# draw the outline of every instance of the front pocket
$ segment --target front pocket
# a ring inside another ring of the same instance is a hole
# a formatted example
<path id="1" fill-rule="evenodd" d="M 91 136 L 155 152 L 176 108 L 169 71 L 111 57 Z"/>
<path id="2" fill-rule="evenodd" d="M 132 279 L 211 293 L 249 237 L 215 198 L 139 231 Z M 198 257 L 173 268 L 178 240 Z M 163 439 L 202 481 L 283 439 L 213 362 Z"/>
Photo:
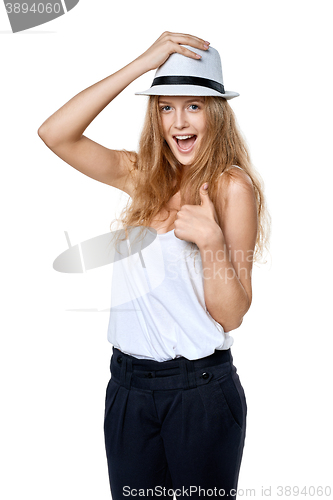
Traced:
<path id="1" fill-rule="evenodd" d="M 216 383 L 220 389 L 224 404 L 230 418 L 238 427 L 242 429 L 245 421 L 245 413 L 243 407 L 242 401 L 239 393 L 234 381 L 233 382 L 232 374 L 230 373 L 216 381 Z"/>

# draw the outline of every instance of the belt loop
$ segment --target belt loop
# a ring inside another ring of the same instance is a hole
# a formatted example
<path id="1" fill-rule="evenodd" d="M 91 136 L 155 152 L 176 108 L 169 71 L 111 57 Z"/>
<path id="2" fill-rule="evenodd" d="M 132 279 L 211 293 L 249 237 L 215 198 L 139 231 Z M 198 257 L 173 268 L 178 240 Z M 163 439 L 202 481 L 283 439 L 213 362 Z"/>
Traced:
<path id="1" fill-rule="evenodd" d="M 194 365 L 192 361 L 190 360 L 188 360 L 187 364 L 188 374 L 189 388 L 193 388 L 197 387 Z"/>
<path id="2" fill-rule="evenodd" d="M 182 357 L 178 359 L 179 360 L 182 378 L 182 384 L 185 389 L 189 388 L 189 383 L 187 370 L 186 363 L 186 359 Z"/>
<path id="3" fill-rule="evenodd" d="M 180 364 L 182 376 L 182 380 L 184 387 L 184 388 L 189 389 L 197 387 L 196 379 L 195 374 L 194 367 L 192 361 L 185 358 L 181 358 L 180 360 Z"/>
<path id="4" fill-rule="evenodd" d="M 132 360 L 130 357 L 126 356 L 123 355 L 122 358 L 120 380 L 121 385 L 125 386 L 125 388 L 129 389 L 131 388 L 132 368 Z"/>

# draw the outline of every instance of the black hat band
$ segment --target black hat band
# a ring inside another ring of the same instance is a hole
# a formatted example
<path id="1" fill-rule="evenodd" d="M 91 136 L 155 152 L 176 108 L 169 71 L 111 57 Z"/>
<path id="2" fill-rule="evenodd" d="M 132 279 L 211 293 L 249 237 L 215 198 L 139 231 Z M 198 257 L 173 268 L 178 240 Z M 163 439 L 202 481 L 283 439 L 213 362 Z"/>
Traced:
<path id="1" fill-rule="evenodd" d="M 220 83 L 213 80 L 208 79 L 199 77 L 189 76 L 180 76 L 162 76 L 154 78 L 153 82 L 151 86 L 162 85 L 194 85 L 206 87 L 217 91 L 221 93 L 221 94 L 225 94 L 224 86 Z"/>

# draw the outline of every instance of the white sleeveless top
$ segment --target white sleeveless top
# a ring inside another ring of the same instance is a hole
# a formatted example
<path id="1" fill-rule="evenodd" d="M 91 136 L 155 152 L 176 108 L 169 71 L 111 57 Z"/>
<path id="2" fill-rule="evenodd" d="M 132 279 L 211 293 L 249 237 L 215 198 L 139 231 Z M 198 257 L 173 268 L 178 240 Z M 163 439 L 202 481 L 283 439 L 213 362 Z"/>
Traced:
<path id="1" fill-rule="evenodd" d="M 107 336 L 108 341 L 121 351 L 140 359 L 152 359 L 158 361 L 164 361 L 183 356 L 188 359 L 193 360 L 208 356 L 214 353 L 215 349 L 226 350 L 233 345 L 234 339 L 212 317 L 206 307 L 204 296 L 204 283 L 202 261 L 198 247 L 176 237 L 173 230 L 163 234 L 157 234 L 148 228 L 144 228 L 144 238 L 145 244 L 138 242 L 131 246 L 130 241 L 134 243 L 129 229 L 129 239 L 120 244 L 120 257 L 113 265 L 110 315 Z"/>

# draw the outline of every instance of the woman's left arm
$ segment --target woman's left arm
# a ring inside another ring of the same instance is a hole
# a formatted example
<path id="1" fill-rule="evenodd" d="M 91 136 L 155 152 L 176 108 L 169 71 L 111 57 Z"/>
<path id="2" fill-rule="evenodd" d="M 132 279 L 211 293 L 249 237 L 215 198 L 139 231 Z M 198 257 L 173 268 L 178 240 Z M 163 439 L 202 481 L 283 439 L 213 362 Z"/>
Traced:
<path id="1" fill-rule="evenodd" d="M 205 300 L 208 312 L 217 322 L 221 324 L 226 332 L 239 327 L 252 302 L 252 284 L 251 280 L 253 257 L 257 234 L 258 222 L 256 203 L 253 185 L 249 176 L 244 172 L 233 172 L 231 180 L 222 175 L 219 184 L 215 216 L 216 226 L 209 223 L 206 235 L 197 243 L 200 251 L 203 266 L 204 288 Z M 202 195 L 208 197 L 207 202 L 213 205 L 207 193 Z"/>

